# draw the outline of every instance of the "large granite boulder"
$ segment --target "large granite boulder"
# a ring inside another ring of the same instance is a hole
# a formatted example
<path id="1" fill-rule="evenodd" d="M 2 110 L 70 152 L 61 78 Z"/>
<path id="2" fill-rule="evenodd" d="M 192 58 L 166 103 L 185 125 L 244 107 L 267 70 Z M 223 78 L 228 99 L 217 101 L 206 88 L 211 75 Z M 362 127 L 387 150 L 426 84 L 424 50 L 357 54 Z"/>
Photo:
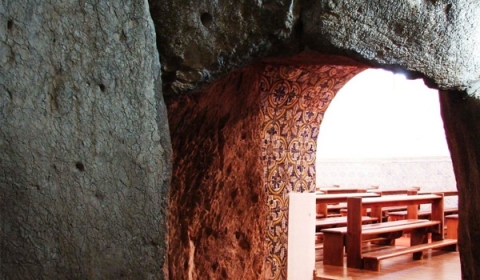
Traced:
<path id="1" fill-rule="evenodd" d="M 170 179 L 170 143 L 164 102 L 161 92 L 160 67 L 153 24 L 149 14 L 148 1 L 63 1 L 1 0 L 0 5 L 0 253 L 0 279 L 162 279 L 166 245 L 166 227 L 167 191 Z"/>

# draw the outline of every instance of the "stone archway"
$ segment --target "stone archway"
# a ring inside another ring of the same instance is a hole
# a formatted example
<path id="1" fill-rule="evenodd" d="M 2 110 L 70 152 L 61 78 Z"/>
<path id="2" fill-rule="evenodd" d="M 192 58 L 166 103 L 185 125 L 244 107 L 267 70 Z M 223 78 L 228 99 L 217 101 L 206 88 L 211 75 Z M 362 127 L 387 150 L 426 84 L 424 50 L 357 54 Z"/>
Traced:
<path id="1" fill-rule="evenodd" d="M 168 107 L 174 155 L 169 224 L 169 274 L 174 278 L 219 278 L 233 276 L 248 279 L 286 279 L 287 260 L 288 192 L 313 192 L 315 188 L 315 167 L 316 139 L 323 114 L 338 90 L 350 79 L 367 67 L 346 58 L 335 56 L 326 56 L 315 53 L 304 53 L 288 59 L 265 59 L 256 64 L 231 74 L 200 94 L 172 100 Z"/>
<path id="2" fill-rule="evenodd" d="M 306 49 L 332 54 L 340 54 L 363 61 L 369 65 L 391 69 L 407 70 L 409 75 L 425 78 L 429 85 L 447 91 L 453 95 L 466 95 L 469 102 L 452 104 L 452 99 L 443 99 L 443 107 L 462 111 L 466 105 L 465 119 L 473 122 L 462 123 L 463 130 L 456 126 L 446 127 L 447 136 L 456 141 L 449 141 L 450 150 L 458 149 L 458 154 L 451 152 L 459 190 L 462 196 L 472 204 L 480 199 L 475 190 L 480 181 L 464 174 L 475 170 L 477 165 L 469 165 L 477 157 L 451 145 L 460 145 L 470 138 L 469 145 L 475 142 L 477 130 L 467 129 L 471 126 L 476 127 L 475 105 L 479 95 L 478 87 L 480 58 L 478 54 L 478 33 L 480 21 L 476 20 L 480 5 L 471 0 L 409 2 L 405 1 L 384 1 L 377 3 L 366 1 L 277 1 L 243 1 L 206 3 L 150 0 L 152 15 L 157 24 L 158 46 L 163 59 L 165 74 L 164 94 L 173 96 L 180 93 L 198 89 L 199 85 L 215 80 L 220 76 L 258 58 L 294 54 Z M 463 274 L 467 279 L 476 278 L 480 265 L 476 265 L 471 249 L 477 247 L 471 238 L 474 227 L 460 229 L 465 237 L 459 240 L 462 259 Z M 448 120 L 445 125 L 450 126 L 458 120 Z M 472 217 L 474 209 L 463 209 Z M 209 21 L 202 20 L 202 15 L 208 15 Z M 173 22 L 178 29 L 170 29 Z M 472 218 L 469 223 L 477 224 Z M 475 151 L 475 147 L 465 146 Z M 449 135 L 457 133 L 466 135 Z"/>

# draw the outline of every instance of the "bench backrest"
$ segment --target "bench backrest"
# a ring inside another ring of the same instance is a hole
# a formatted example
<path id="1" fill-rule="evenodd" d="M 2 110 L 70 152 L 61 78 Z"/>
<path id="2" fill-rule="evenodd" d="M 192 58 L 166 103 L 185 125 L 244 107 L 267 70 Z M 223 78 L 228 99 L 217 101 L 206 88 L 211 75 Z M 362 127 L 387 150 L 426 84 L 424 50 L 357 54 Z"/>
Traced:
<path id="1" fill-rule="evenodd" d="M 320 188 L 319 190 L 324 193 L 329 194 L 334 194 L 351 193 L 363 193 L 367 192 L 367 189 L 355 188 Z"/>
<path id="2" fill-rule="evenodd" d="M 376 189 L 378 190 L 371 189 L 373 190 L 368 190 L 368 192 L 372 192 L 381 194 L 382 196 L 387 195 L 402 195 L 409 194 L 412 192 L 417 192 L 417 190 L 415 189 L 402 189 L 388 190 L 384 190 Z"/>
<path id="3" fill-rule="evenodd" d="M 360 197 L 377 197 L 381 195 L 378 195 L 380 194 L 363 192 L 364 193 L 354 193 L 332 194 L 316 194 L 316 209 L 317 215 L 318 215 L 326 217 L 328 216 L 328 211 L 327 204 L 333 204 L 337 203 L 346 202 L 348 198 L 353 196 Z"/>
<path id="4" fill-rule="evenodd" d="M 445 196 L 456 196 L 458 195 L 458 191 L 456 190 L 448 190 L 446 191 L 419 191 L 418 194 L 443 194 Z"/>
<path id="5" fill-rule="evenodd" d="M 395 206 L 407 206 L 407 219 L 418 219 L 418 205 L 423 204 L 432 204 L 432 212 L 431 219 L 436 220 L 443 221 L 443 213 L 444 209 L 443 202 L 443 194 L 426 194 L 424 195 L 407 195 L 385 196 L 374 198 L 368 198 L 356 200 L 349 198 L 347 202 L 348 213 L 350 213 L 351 206 L 354 215 L 349 216 L 353 219 L 358 219 L 355 215 L 356 212 L 361 211 L 366 208 L 371 208 L 371 215 L 380 219 L 382 214 L 382 207 Z"/>

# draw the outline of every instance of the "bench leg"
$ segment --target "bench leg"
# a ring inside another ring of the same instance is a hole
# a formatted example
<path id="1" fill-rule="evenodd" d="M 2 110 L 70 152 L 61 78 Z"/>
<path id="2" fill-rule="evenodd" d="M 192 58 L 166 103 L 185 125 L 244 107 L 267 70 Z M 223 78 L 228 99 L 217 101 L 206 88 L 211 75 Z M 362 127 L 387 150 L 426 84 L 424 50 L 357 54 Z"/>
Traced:
<path id="1" fill-rule="evenodd" d="M 428 243 L 428 231 L 423 228 L 419 228 L 421 229 L 416 229 L 412 230 L 410 236 L 411 240 L 410 244 L 411 246 Z M 419 251 L 421 252 L 417 252 L 413 253 L 413 260 L 421 260 L 423 257 L 423 251 Z"/>
<path id="2" fill-rule="evenodd" d="M 458 226 L 458 219 L 446 218 L 446 227 L 447 225 L 446 235 L 448 239 L 456 239 L 458 238 L 457 234 Z"/>
<path id="3" fill-rule="evenodd" d="M 335 234 L 324 232 L 323 259 L 323 264 L 326 265 L 343 266 L 344 252 L 344 235 L 340 234 Z"/>
<path id="4" fill-rule="evenodd" d="M 363 265 L 364 269 L 368 270 L 379 271 L 380 271 L 380 262 L 379 260 L 371 259 L 363 259 Z"/>

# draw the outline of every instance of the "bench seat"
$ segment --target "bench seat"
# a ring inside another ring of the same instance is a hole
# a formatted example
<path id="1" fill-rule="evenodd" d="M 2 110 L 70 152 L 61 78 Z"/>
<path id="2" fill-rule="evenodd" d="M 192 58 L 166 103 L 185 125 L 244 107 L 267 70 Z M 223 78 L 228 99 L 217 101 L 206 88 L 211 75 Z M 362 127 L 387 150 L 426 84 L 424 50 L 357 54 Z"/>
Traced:
<path id="1" fill-rule="evenodd" d="M 402 232 L 406 233 L 414 229 L 423 228 L 427 228 L 437 226 L 441 223 L 439 221 L 435 221 L 420 219 L 408 219 L 406 220 L 394 221 L 375 224 L 366 225 L 362 227 L 362 237 L 364 240 L 368 239 L 366 236 L 378 235 L 383 233 Z"/>
<path id="2" fill-rule="evenodd" d="M 316 227 L 317 231 L 318 231 L 325 228 L 333 228 L 341 226 L 346 226 L 347 222 L 347 218 L 346 216 L 342 216 L 340 217 L 332 217 L 316 219 Z M 378 219 L 374 217 L 363 216 L 362 219 L 362 223 L 372 223 L 377 221 Z"/>
<path id="3" fill-rule="evenodd" d="M 388 222 L 362 225 L 362 242 L 374 240 L 381 238 L 395 239 L 401 236 L 405 233 L 419 231 L 419 237 L 411 236 L 417 241 L 423 238 L 424 234 L 423 229 L 428 230 L 434 227 L 438 227 L 440 223 L 439 221 L 422 220 L 408 219 L 410 220 L 403 220 Z M 347 234 L 347 227 L 338 227 L 321 230 L 324 240 L 324 256 L 326 256 L 323 261 L 324 265 L 330 265 L 343 266 L 343 248 L 346 242 L 345 237 Z"/>
<path id="4" fill-rule="evenodd" d="M 380 271 L 380 261 L 386 259 L 395 257 L 400 256 L 405 254 L 422 252 L 422 251 L 430 249 L 438 249 L 440 248 L 449 251 L 456 251 L 457 240 L 453 239 L 445 239 L 443 240 L 435 241 L 428 243 L 420 244 L 408 247 L 401 248 L 397 248 L 385 249 L 367 253 L 362 254 L 363 268 L 369 270 Z M 415 260 L 415 254 L 414 257 Z"/>
<path id="5" fill-rule="evenodd" d="M 438 221 L 434 221 L 422 219 L 409 219 L 403 220 L 393 221 L 381 223 L 367 224 L 362 226 L 362 235 L 368 235 L 385 233 L 389 232 L 406 231 L 413 229 L 438 225 L 439 223 Z M 321 230 L 323 233 L 346 234 L 347 232 L 347 227 L 339 227 L 337 228 L 330 228 Z M 368 241 L 366 238 L 364 241 Z"/>

